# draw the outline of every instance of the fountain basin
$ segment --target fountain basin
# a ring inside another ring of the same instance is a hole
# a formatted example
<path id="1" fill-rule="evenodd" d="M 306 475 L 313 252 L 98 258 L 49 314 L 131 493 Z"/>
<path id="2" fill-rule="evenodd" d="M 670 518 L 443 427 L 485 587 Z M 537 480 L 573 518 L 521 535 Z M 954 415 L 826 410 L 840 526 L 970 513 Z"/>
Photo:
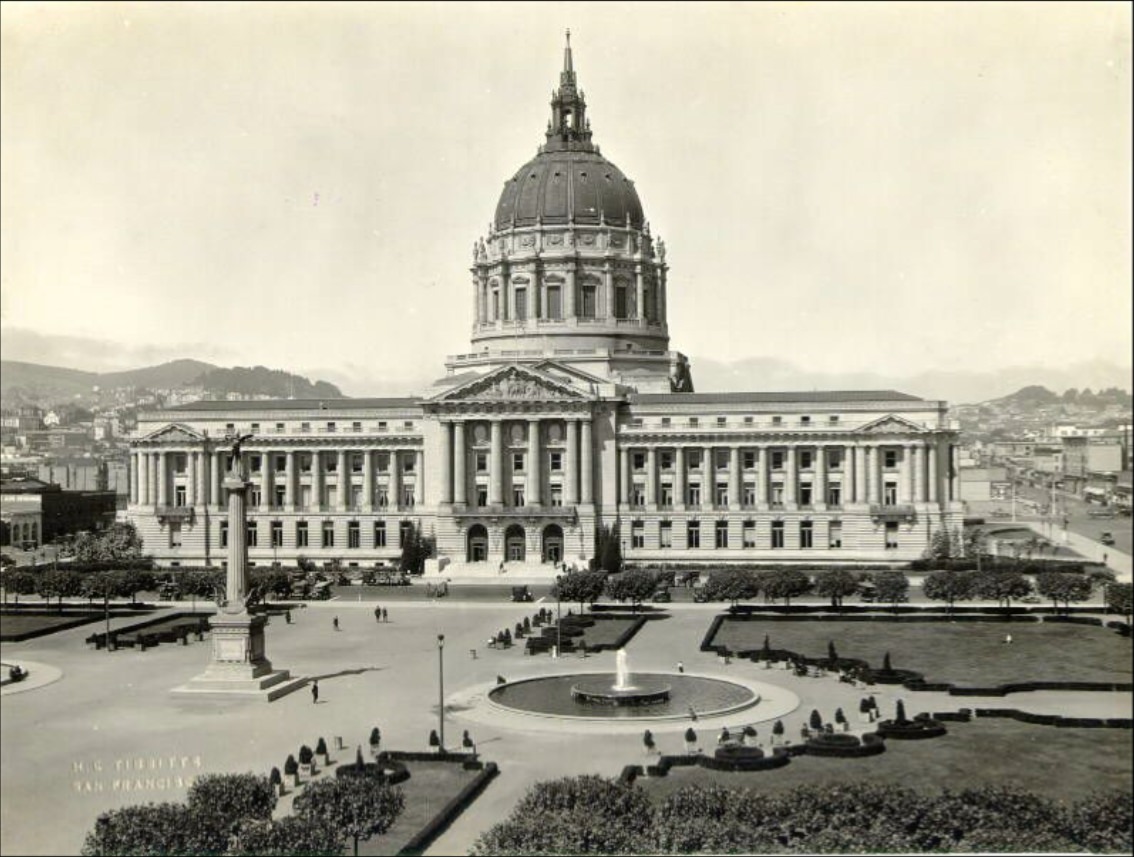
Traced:
<path id="1" fill-rule="evenodd" d="M 596 705 L 619 706 L 644 706 L 660 704 L 669 700 L 672 685 L 644 677 L 638 684 L 625 687 L 612 686 L 608 678 L 591 678 L 579 682 L 571 687 L 571 696 L 576 703 Z"/>

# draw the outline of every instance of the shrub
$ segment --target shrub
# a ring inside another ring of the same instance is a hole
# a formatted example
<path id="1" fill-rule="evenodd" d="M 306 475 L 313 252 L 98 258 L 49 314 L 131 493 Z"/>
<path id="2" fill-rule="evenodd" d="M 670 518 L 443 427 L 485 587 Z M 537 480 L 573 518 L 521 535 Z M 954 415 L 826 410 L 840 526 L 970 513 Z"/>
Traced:
<path id="1" fill-rule="evenodd" d="M 324 737 L 320 737 L 318 740 L 317 745 L 315 750 L 316 754 L 327 756 L 328 750 Z"/>
<path id="2" fill-rule="evenodd" d="M 817 710 L 812 710 L 809 720 L 810 729 L 817 730 L 822 729 L 823 723 L 822 717 Z"/>
<path id="3" fill-rule="evenodd" d="M 284 773 L 290 776 L 294 776 L 298 774 L 299 766 L 294 756 L 289 754 L 285 763 L 284 769 Z"/>
<path id="4" fill-rule="evenodd" d="M 428 741 L 430 747 L 441 749 L 441 744 L 440 739 L 436 730 L 431 730 Z"/>
<path id="5" fill-rule="evenodd" d="M 306 745 L 302 745 L 299 751 L 299 763 L 302 765 L 307 765 L 312 764 L 314 755 L 310 747 Z"/>
<path id="6" fill-rule="evenodd" d="M 190 788 L 187 796 L 189 809 L 197 820 L 206 819 L 208 825 L 217 830 L 229 832 L 239 820 L 247 818 L 265 820 L 270 818 L 277 802 L 276 791 L 269 778 L 249 773 L 239 774 L 204 774 L 198 777 Z"/>
<path id="7" fill-rule="evenodd" d="M 369 737 L 369 743 L 372 747 L 376 747 L 380 744 L 381 738 L 381 734 L 378 727 L 373 727 Z"/>

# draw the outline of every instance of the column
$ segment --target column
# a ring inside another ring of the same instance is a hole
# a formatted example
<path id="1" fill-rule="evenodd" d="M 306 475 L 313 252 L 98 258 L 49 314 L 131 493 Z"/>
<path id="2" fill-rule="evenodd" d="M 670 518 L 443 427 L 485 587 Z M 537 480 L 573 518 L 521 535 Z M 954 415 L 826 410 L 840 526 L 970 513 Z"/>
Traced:
<path id="1" fill-rule="evenodd" d="M 158 478 L 157 501 L 157 506 L 169 506 L 168 489 L 169 474 L 168 469 L 168 453 L 160 451 L 157 455 L 158 462 L 157 473 Z"/>
<path id="2" fill-rule="evenodd" d="M 210 490 L 210 475 L 209 473 L 211 462 L 210 458 L 206 452 L 200 452 L 198 458 L 199 503 L 204 506 L 208 505 L 210 501 L 209 488 Z"/>
<path id="3" fill-rule="evenodd" d="M 593 471 L 592 426 L 589 414 L 582 422 L 581 441 L 581 465 L 582 469 L 581 476 L 581 503 L 586 504 L 593 503 Z"/>
<path id="4" fill-rule="evenodd" d="M 635 269 L 636 283 L 636 316 L 644 323 L 646 319 L 644 292 L 644 278 L 641 263 L 638 262 Z"/>
<path id="5" fill-rule="evenodd" d="M 563 298 L 563 313 L 564 319 L 573 319 L 576 315 L 576 274 L 573 261 L 565 273 L 565 284 Z"/>
<path id="6" fill-rule="evenodd" d="M 579 501 L 578 464 L 578 445 L 579 441 L 578 420 L 572 418 L 566 420 L 566 453 L 565 457 L 566 479 L 564 505 L 569 506 L 577 505 Z"/>
<path id="7" fill-rule="evenodd" d="M 901 498 L 900 502 L 907 503 L 913 503 L 916 499 L 914 487 L 915 470 L 913 458 L 913 452 L 914 448 L 912 444 L 908 443 L 903 445 L 903 454 L 899 487 Z"/>
<path id="8" fill-rule="evenodd" d="M 364 467 L 363 480 L 363 500 L 362 507 L 364 512 L 372 512 L 374 508 L 374 449 L 365 449 L 363 467 Z"/>
<path id="9" fill-rule="evenodd" d="M 872 450 L 872 477 L 874 484 L 873 491 L 876 502 L 882 503 L 884 499 L 883 489 L 884 485 L 884 478 L 883 469 L 884 457 L 880 445 L 875 445 Z"/>
<path id="10" fill-rule="evenodd" d="M 940 495 L 937 474 L 938 458 L 936 440 L 927 441 L 928 476 L 927 497 L 927 501 L 931 503 L 938 503 Z"/>
<path id="11" fill-rule="evenodd" d="M 148 452 L 142 452 L 137 455 L 138 466 L 137 464 L 138 475 L 137 477 L 138 489 L 138 504 L 144 506 L 150 504 L 150 457 Z"/>
<path id="12" fill-rule="evenodd" d="M 856 502 L 856 467 L 855 448 L 845 444 L 842 448 L 843 452 L 843 460 L 842 501 L 844 505 Z"/>
<path id="13" fill-rule="evenodd" d="M 862 496 L 863 502 L 868 503 L 876 502 L 876 476 L 875 478 L 876 466 L 875 459 L 877 450 L 874 446 L 864 446 L 862 450 L 863 474 L 863 478 L 864 492 Z"/>
<path id="14" fill-rule="evenodd" d="M 612 269 L 610 261 L 608 260 L 604 263 L 603 280 L 603 284 L 606 308 L 606 312 L 605 316 L 613 325 L 613 320 L 615 316 L 615 302 Z"/>
<path id="15" fill-rule="evenodd" d="M 464 421 L 456 421 L 453 426 L 454 434 L 452 455 L 454 464 L 453 483 L 453 502 L 457 504 L 467 504 L 467 477 L 466 473 L 467 455 L 464 430 L 465 426 Z"/>
<path id="16" fill-rule="evenodd" d="M 324 476 L 323 471 L 322 453 L 318 450 L 313 450 L 311 454 L 312 458 L 311 469 L 311 483 L 312 505 L 315 511 L 322 511 L 322 507 L 324 502 L 323 491 Z M 312 539 L 319 539 L 320 536 L 313 534 Z M 321 544 L 317 540 L 315 544 Z"/>
<path id="17" fill-rule="evenodd" d="M 490 425 L 490 462 L 489 505 L 499 505 L 503 503 L 503 435 L 502 422 L 500 418 L 492 418 Z"/>
<path id="18" fill-rule="evenodd" d="M 683 508 L 685 504 L 685 490 L 686 480 L 684 447 L 680 446 L 675 447 L 674 496 L 674 504 L 676 508 Z"/>
<path id="19" fill-rule="evenodd" d="M 813 504 L 820 507 L 825 506 L 827 499 L 826 484 L 827 464 L 825 456 L 826 452 L 826 447 L 822 445 L 816 445 L 815 450 L 813 492 Z"/>
<path id="20" fill-rule="evenodd" d="M 452 424 L 448 422 L 440 422 L 441 432 L 441 487 L 440 502 L 444 504 L 451 504 L 453 500 L 452 479 L 453 450 L 452 439 Z"/>
<path id="21" fill-rule="evenodd" d="M 756 495 L 755 499 L 757 504 L 764 504 L 768 502 L 768 487 L 769 476 L 767 466 L 767 459 L 766 448 L 763 446 L 757 446 L 755 450 L 756 478 Z"/>
<path id="22" fill-rule="evenodd" d="M 658 501 L 657 492 L 657 467 L 656 448 L 651 446 L 647 450 L 646 496 L 646 504 L 655 509 Z"/>
<path id="23" fill-rule="evenodd" d="M 786 446 L 785 465 L 786 470 L 785 479 L 784 500 L 785 506 L 790 507 L 795 506 L 797 499 L 796 448 L 792 445 Z"/>
<path id="24" fill-rule="evenodd" d="M 912 472 L 911 481 L 911 497 L 913 503 L 923 502 L 923 484 L 924 482 L 921 461 L 921 447 L 916 443 L 909 446 L 910 454 L 910 467 Z"/>
<path id="25" fill-rule="evenodd" d="M 729 482 L 729 507 L 735 509 L 739 509 L 741 505 L 741 483 L 742 481 L 740 447 L 733 445 L 730 449 Z"/>
<path id="26" fill-rule="evenodd" d="M 702 448 L 702 508 L 712 508 L 716 501 L 715 491 L 716 477 L 715 461 L 713 459 L 713 447 L 707 446 Z M 701 533 L 703 539 L 706 533 Z"/>
<path id="27" fill-rule="evenodd" d="M 542 454 L 540 438 L 540 419 L 528 419 L 528 453 L 526 491 L 526 505 L 542 505 Z"/>
<path id="28" fill-rule="evenodd" d="M 187 505 L 193 508 L 197 503 L 197 490 L 198 486 L 197 477 L 197 453 L 193 451 L 187 452 Z"/>
<path id="29" fill-rule="evenodd" d="M 128 504 L 132 505 L 137 503 L 137 454 L 132 452 L 128 456 L 127 462 L 128 474 Z"/>
<path id="30" fill-rule="evenodd" d="M 619 471 L 620 489 L 619 501 L 624 504 L 629 504 L 630 499 L 631 482 L 629 448 L 623 447 L 620 451 L 620 467 Z"/>
<path id="31" fill-rule="evenodd" d="M 390 450 L 389 454 L 390 468 L 389 479 L 388 483 L 389 487 L 389 504 L 395 509 L 399 508 L 403 502 L 401 494 L 401 471 L 398 451 L 396 448 Z"/>
<path id="32" fill-rule="evenodd" d="M 285 503 L 286 508 L 290 511 L 294 511 L 296 504 L 296 454 L 294 450 L 289 450 L 286 455 Z"/>
<path id="33" fill-rule="evenodd" d="M 425 504 L 424 481 L 424 452 L 422 448 L 415 451 L 415 472 L 414 503 L 417 508 Z"/>
<path id="34" fill-rule="evenodd" d="M 949 491 L 948 500 L 955 501 L 959 499 L 958 482 L 959 477 L 958 454 L 958 446 L 952 443 L 948 445 L 949 468 L 948 472 L 949 486 Z"/>
<path id="35" fill-rule="evenodd" d="M 261 497 L 260 510 L 267 510 L 271 508 L 273 500 L 274 486 L 274 481 L 272 475 L 272 456 L 269 450 L 263 450 L 261 453 Z"/>
<path id="36" fill-rule="evenodd" d="M 211 492 L 213 505 L 223 507 L 226 501 L 222 484 L 225 471 L 225 458 L 226 454 L 224 450 L 217 450 L 214 455 L 212 472 L 211 476 L 212 490 Z"/>

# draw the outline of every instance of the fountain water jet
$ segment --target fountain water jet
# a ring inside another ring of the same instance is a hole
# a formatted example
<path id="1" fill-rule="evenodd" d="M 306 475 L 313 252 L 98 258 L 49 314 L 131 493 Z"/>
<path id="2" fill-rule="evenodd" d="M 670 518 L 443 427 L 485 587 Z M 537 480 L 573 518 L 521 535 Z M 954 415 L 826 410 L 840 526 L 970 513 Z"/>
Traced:
<path id="1" fill-rule="evenodd" d="M 638 684 L 630 684 L 630 677 L 627 652 L 623 649 L 619 649 L 616 654 L 616 671 L 613 685 L 608 676 L 588 678 L 572 686 L 571 691 L 573 700 L 578 703 L 611 706 L 645 706 L 665 703 L 669 698 L 671 688 L 670 684 L 647 679 L 640 680 Z"/>
<path id="2" fill-rule="evenodd" d="M 635 690 L 634 686 L 629 684 L 629 678 L 628 657 L 625 649 L 619 649 L 616 654 L 616 680 L 613 686 L 614 691 L 626 691 Z"/>

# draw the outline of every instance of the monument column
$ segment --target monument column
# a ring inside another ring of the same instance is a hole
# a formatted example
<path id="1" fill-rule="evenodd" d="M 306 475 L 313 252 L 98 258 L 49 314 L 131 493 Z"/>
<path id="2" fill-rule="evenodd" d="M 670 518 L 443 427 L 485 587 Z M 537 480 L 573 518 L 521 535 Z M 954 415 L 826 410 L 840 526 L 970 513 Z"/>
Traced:
<path id="1" fill-rule="evenodd" d="M 570 506 L 578 504 L 578 469 L 579 455 L 578 450 L 579 442 L 578 419 L 568 418 L 566 422 L 566 459 L 565 464 L 566 470 L 565 505 Z"/>
<path id="2" fill-rule="evenodd" d="M 604 262 L 603 279 L 603 284 L 606 309 L 605 318 L 612 323 L 615 316 L 615 300 L 612 269 L 610 260 L 608 259 Z"/>
<path id="3" fill-rule="evenodd" d="M 454 465 L 453 482 L 453 502 L 462 505 L 467 503 L 467 477 L 466 473 L 467 457 L 465 434 L 465 421 L 456 421 L 453 425 L 453 449 L 452 453 Z"/>
<path id="4" fill-rule="evenodd" d="M 564 319 L 573 319 L 576 315 L 576 297 L 575 293 L 576 285 L 576 273 L 574 260 L 571 260 L 565 274 L 565 286 L 563 315 Z"/>
<path id="5" fill-rule="evenodd" d="M 495 506 L 503 504 L 503 433 L 502 420 L 498 417 L 493 417 L 490 424 L 490 460 L 489 505 Z"/>
<path id="6" fill-rule="evenodd" d="M 586 504 L 593 503 L 593 459 L 591 414 L 582 420 L 581 443 L 581 464 L 582 468 L 581 477 L 581 503 Z"/>
<path id="7" fill-rule="evenodd" d="M 536 418 L 528 418 L 528 452 L 527 475 L 527 505 L 542 505 L 542 470 L 540 432 L 540 420 Z"/>

